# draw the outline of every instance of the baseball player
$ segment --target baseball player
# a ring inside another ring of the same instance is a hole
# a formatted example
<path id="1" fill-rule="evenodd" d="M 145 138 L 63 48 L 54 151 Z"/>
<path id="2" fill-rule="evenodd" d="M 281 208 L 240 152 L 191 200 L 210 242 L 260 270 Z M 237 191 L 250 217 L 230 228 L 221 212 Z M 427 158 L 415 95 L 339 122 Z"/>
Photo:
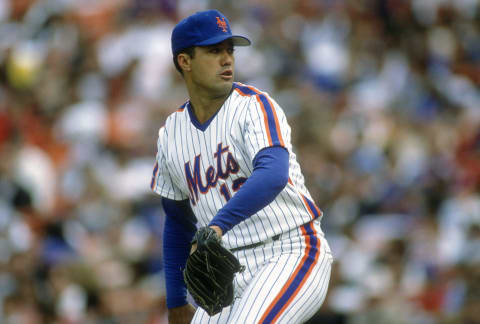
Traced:
<path id="1" fill-rule="evenodd" d="M 315 204 L 304 184 L 304 179 L 292 149 L 290 128 L 281 107 L 266 93 L 252 86 L 234 82 L 234 46 L 250 46 L 250 41 L 245 37 L 232 34 L 227 18 L 216 9 L 196 13 L 180 21 L 173 30 L 171 40 L 174 64 L 183 77 L 190 99 L 166 119 L 164 126 L 159 129 L 158 149 L 151 185 L 152 190 L 161 196 L 166 216 L 164 235 L 164 255 L 169 323 L 301 323 L 306 321 L 322 306 L 330 278 L 332 256 L 320 225 L 322 213 Z M 211 317 L 200 307 L 196 308 L 187 302 L 187 293 L 182 273 L 190 253 L 192 238 L 199 226 L 210 226 L 221 238 L 223 246 L 229 249 L 246 269 L 236 275 L 234 281 L 234 303 Z"/>

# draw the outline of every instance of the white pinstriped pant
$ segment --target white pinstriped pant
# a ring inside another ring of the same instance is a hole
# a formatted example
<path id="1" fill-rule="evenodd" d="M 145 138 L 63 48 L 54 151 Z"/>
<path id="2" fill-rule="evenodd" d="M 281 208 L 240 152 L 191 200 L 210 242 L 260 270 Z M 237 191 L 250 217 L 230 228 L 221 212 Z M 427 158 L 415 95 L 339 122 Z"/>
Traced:
<path id="1" fill-rule="evenodd" d="M 303 323 L 315 314 L 322 304 L 325 298 L 330 278 L 331 266 L 333 259 L 330 249 L 321 229 L 318 221 L 313 221 L 289 232 L 282 234 L 279 239 L 256 248 L 240 250 L 235 252 L 241 264 L 246 265 L 245 271 L 235 277 L 235 299 L 232 305 L 223 309 L 221 313 L 211 317 L 202 309 L 198 308 L 191 323 L 200 324 L 240 323 L 244 324 L 269 323 L 286 323 L 290 324 Z"/>

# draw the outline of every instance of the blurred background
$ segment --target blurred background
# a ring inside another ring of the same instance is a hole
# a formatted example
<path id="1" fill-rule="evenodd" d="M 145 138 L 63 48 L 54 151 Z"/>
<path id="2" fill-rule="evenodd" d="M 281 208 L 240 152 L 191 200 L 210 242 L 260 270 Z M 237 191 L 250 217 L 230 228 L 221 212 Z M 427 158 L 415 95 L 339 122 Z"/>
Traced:
<path id="1" fill-rule="evenodd" d="M 248 35 L 254 46 L 236 49 L 237 79 L 269 92 L 283 106 L 293 130 L 292 141 L 312 195 L 325 214 L 322 225 L 336 258 L 329 293 L 322 309 L 310 323 L 480 323 L 480 0 L 299 0 L 295 1 L 121 0 L 0 0 L 0 323 L 16 324 L 59 323 L 167 323 L 161 244 L 163 217 L 159 199 L 149 189 L 156 148 L 157 131 L 167 117 L 188 98 L 179 73 L 173 67 L 169 36 L 176 21 L 198 10 L 217 7 L 230 19 L 234 33 Z"/>

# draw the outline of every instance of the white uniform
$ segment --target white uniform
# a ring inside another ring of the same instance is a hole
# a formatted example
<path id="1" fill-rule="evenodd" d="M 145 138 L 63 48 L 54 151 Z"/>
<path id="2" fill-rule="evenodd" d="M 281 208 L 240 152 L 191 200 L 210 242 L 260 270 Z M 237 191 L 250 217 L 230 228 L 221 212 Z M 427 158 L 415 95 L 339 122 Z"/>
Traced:
<path id="1" fill-rule="evenodd" d="M 151 184 L 152 190 L 162 196 L 176 200 L 188 199 L 200 226 L 207 226 L 219 209 L 223 207 L 253 172 L 252 161 L 258 152 L 267 147 L 283 146 L 289 151 L 289 182 L 272 203 L 231 229 L 222 238 L 224 246 L 230 249 L 239 248 L 235 253 L 242 264 L 247 265 L 247 270 L 236 278 L 235 282 L 237 299 L 233 305 L 214 317 L 221 322 L 236 323 L 244 314 L 265 314 L 266 323 L 275 318 L 277 322 L 296 323 L 311 316 L 319 308 L 327 290 L 332 256 L 319 225 L 322 213 L 315 204 L 304 184 L 304 179 L 290 141 L 291 130 L 282 110 L 276 102 L 265 93 L 241 83 L 234 83 L 232 92 L 219 110 L 207 123 L 200 125 L 194 117 L 188 102 L 167 118 L 165 125 L 159 132 L 157 160 Z M 202 322 L 201 318 L 209 318 L 203 311 L 198 310 L 193 322 Z M 266 242 L 262 246 L 250 249 L 241 248 L 258 242 Z M 306 305 L 315 300 L 316 304 L 305 309 Z M 249 318 L 242 318 L 243 323 L 252 323 Z M 257 300 L 264 293 L 261 304 Z M 285 321 L 297 318 L 297 322 Z M 272 242 L 272 237 L 279 238 Z"/>

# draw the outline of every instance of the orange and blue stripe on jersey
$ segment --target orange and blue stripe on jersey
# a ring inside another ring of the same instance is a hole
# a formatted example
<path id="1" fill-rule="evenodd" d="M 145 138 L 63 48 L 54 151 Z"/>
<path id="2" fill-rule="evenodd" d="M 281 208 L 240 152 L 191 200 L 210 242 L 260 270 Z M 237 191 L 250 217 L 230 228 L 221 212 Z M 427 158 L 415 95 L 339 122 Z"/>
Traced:
<path id="1" fill-rule="evenodd" d="M 182 112 L 185 108 L 187 104 L 189 101 L 186 102 L 179 107 L 176 111 L 177 112 Z"/>
<path id="2" fill-rule="evenodd" d="M 301 197 L 304 202 L 304 203 L 313 219 L 319 218 L 322 214 L 322 213 L 319 208 L 315 205 L 315 203 L 306 197 L 302 194 L 300 194 Z"/>
<path id="3" fill-rule="evenodd" d="M 279 293 L 266 310 L 259 322 L 260 323 L 275 323 L 299 292 L 306 282 L 319 258 L 320 250 L 320 241 L 311 222 L 301 226 L 302 233 L 305 238 L 306 244 L 304 255 L 301 261 L 290 278 L 282 288 Z"/>
<path id="4" fill-rule="evenodd" d="M 250 86 L 244 85 L 240 83 L 234 83 L 234 88 L 240 95 L 245 96 L 255 96 L 260 105 L 264 118 L 264 122 L 266 128 L 269 145 L 274 146 L 280 146 L 285 147 L 281 132 L 280 126 L 276 112 L 273 103 L 269 99 L 267 95 Z"/>
<path id="5" fill-rule="evenodd" d="M 318 208 L 314 202 L 301 193 L 297 191 L 298 194 L 301 198 L 304 204 L 304 205 L 308 211 L 308 213 L 312 216 L 312 220 L 319 218 L 323 215 L 323 212 Z M 289 177 L 288 182 L 291 186 L 295 188 L 295 186 L 292 181 Z"/>

